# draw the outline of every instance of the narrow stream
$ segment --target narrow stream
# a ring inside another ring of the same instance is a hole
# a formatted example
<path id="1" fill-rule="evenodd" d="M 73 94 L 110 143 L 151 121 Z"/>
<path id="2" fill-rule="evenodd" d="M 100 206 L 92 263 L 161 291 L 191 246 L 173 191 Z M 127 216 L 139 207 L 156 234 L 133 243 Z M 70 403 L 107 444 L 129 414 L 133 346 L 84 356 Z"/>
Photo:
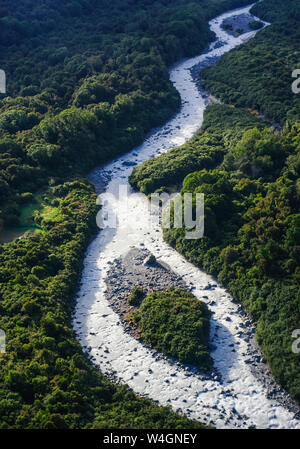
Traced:
<path id="1" fill-rule="evenodd" d="M 109 204 L 104 206 L 104 212 L 115 214 L 118 225 L 115 229 L 106 228 L 100 231 L 87 250 L 82 277 L 73 319 L 73 325 L 79 341 L 92 358 L 93 362 L 104 374 L 112 375 L 119 381 L 128 385 L 138 394 L 146 396 L 163 405 L 170 405 L 175 410 L 206 423 L 211 423 L 220 428 L 300 428 L 300 422 L 277 398 L 271 398 L 265 383 L 252 371 L 260 357 L 259 352 L 253 350 L 251 343 L 254 331 L 241 309 L 232 299 L 228 293 L 209 276 L 189 263 L 163 241 L 159 225 L 149 226 L 149 205 L 146 197 L 132 191 L 128 183 L 128 177 L 132 171 L 132 165 L 138 164 L 184 143 L 192 137 L 201 126 L 204 111 L 208 103 L 205 95 L 201 96 L 190 71 L 193 67 L 211 64 L 220 56 L 254 36 L 254 31 L 238 37 L 230 36 L 220 28 L 224 19 L 237 14 L 248 13 L 253 5 L 228 12 L 212 20 L 209 25 L 218 38 L 210 46 L 208 51 L 197 57 L 183 61 L 170 70 L 170 79 L 182 97 L 182 108 L 168 123 L 152 132 L 142 145 L 129 153 L 95 170 L 90 177 L 98 192 L 102 190 L 105 179 L 105 192 L 110 194 Z M 196 296 L 207 303 L 213 314 L 211 322 L 212 355 L 217 375 L 206 375 L 158 356 L 124 331 L 118 316 L 112 310 L 105 297 L 105 280 L 111 264 L 116 258 L 125 256 L 134 247 L 146 248 L 154 254 L 158 260 L 167 263 L 176 274 L 180 275 Z M 127 202 L 119 193 L 120 185 L 128 189 Z M 210 289 L 204 289 L 210 283 L 216 286 Z"/>

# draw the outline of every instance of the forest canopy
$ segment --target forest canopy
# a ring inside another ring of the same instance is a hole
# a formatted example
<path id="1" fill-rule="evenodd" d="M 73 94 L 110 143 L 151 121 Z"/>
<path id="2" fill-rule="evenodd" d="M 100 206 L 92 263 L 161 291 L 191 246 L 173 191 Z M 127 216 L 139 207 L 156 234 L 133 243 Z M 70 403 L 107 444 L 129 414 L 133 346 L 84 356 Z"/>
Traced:
<path id="1" fill-rule="evenodd" d="M 210 357 L 209 340 L 210 320 L 210 313 L 205 303 L 201 301 L 189 292 L 179 289 L 171 289 L 164 291 L 156 291 L 143 298 L 138 308 L 131 313 L 131 318 L 141 333 L 141 337 L 145 343 L 149 344 L 166 355 L 174 357 L 182 363 L 194 365 L 201 371 L 209 371 L 212 366 L 212 360 Z"/>

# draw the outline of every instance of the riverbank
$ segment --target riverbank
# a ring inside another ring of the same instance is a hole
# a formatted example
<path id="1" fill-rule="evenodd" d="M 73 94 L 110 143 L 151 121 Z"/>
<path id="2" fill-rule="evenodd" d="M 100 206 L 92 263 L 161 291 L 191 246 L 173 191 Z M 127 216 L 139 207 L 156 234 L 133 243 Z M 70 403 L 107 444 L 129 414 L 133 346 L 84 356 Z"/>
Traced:
<path id="1" fill-rule="evenodd" d="M 150 265 L 145 262 L 151 254 L 147 249 L 143 248 L 132 248 L 126 255 L 115 260 L 111 264 L 105 280 L 106 286 L 106 298 L 112 309 L 119 317 L 125 332 L 143 344 L 146 348 L 152 352 L 156 360 L 160 359 L 165 360 L 174 365 L 179 366 L 188 371 L 196 373 L 204 378 L 216 380 L 222 383 L 222 375 L 214 367 L 210 373 L 202 373 L 191 365 L 181 365 L 178 361 L 171 357 L 167 357 L 143 343 L 135 327 L 129 323 L 127 317 L 135 308 L 130 306 L 127 300 L 133 287 L 139 286 L 148 294 L 154 291 L 158 291 L 165 290 L 171 287 L 177 288 L 192 292 L 193 286 L 186 283 L 182 277 L 173 272 L 166 263 L 157 261 L 155 264 Z M 249 320 L 241 305 L 236 313 L 240 315 L 243 321 L 241 325 L 241 335 L 248 345 L 247 349 L 248 363 L 251 371 L 258 381 L 262 383 L 267 392 L 267 397 L 277 401 L 283 406 L 293 413 L 300 420 L 300 407 L 290 399 L 282 388 L 276 384 L 268 367 L 263 358 L 255 337 L 255 329 L 253 325 Z M 203 289 L 203 293 L 206 291 L 213 291 L 218 285 L 213 283 L 208 283 Z M 215 305 L 214 299 L 208 301 L 208 296 L 204 294 L 200 300 L 207 301 L 208 306 Z M 211 335 L 210 347 L 215 348 L 215 335 Z"/>

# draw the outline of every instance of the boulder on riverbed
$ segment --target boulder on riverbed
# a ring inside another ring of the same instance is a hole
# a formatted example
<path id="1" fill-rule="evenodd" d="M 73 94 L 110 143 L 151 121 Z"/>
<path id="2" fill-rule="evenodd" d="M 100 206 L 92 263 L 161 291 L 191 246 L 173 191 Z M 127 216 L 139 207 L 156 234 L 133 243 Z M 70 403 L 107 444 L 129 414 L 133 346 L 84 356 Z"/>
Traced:
<path id="1" fill-rule="evenodd" d="M 144 265 L 155 265 L 157 262 L 156 257 L 152 254 L 150 254 L 150 255 L 146 257 L 144 261 Z"/>

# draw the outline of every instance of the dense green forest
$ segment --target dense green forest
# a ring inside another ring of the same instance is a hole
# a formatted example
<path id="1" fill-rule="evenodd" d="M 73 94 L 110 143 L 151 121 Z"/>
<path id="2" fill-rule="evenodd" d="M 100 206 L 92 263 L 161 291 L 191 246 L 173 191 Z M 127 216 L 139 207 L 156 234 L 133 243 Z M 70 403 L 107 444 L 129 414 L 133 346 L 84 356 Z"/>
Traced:
<path id="1" fill-rule="evenodd" d="M 205 113 L 205 119 L 200 132 L 188 142 L 182 146 L 174 148 L 168 152 L 160 156 L 144 162 L 134 169 L 130 178 L 131 185 L 147 195 L 157 190 L 169 189 L 183 180 L 186 175 L 196 170 L 214 168 L 221 163 L 227 150 L 227 147 L 238 140 L 246 129 L 250 129 L 254 127 L 262 128 L 267 124 L 263 121 L 243 110 L 230 108 L 226 106 L 212 106 Z"/>
<path id="2" fill-rule="evenodd" d="M 169 81 L 167 67 L 181 57 L 199 53 L 213 37 L 207 23 L 208 19 L 225 10 L 246 4 L 249 0 L 205 0 L 201 1 L 171 0 L 45 0 L 38 2 L 31 0 L 3 0 L 0 6 L 0 66 L 7 74 L 7 94 L 0 97 L 0 229 L 21 225 L 36 226 L 35 232 L 0 247 L 0 326 L 7 334 L 7 353 L 0 355 L 0 428 L 202 428 L 201 424 L 136 396 L 125 387 L 116 386 L 95 369 L 82 350 L 71 327 L 72 298 L 76 289 L 85 249 L 95 230 L 96 205 L 93 189 L 83 177 L 90 168 L 127 150 L 141 141 L 148 130 L 168 118 L 179 106 L 179 97 Z"/>
<path id="3" fill-rule="evenodd" d="M 213 37 L 207 23 L 208 19 L 224 9 L 247 3 L 247 0 L 205 0 L 198 2 L 175 0 L 106 1 L 102 0 L 55 1 L 51 0 L 37 3 L 31 0 L 20 3 L 16 0 L 2 3 L 0 10 L 0 67 L 7 73 L 7 96 L 0 100 L 0 167 L 1 171 L 0 188 L 0 219 L 4 226 L 18 225 L 23 201 L 22 193 L 34 192 L 47 187 L 52 178 L 60 177 L 64 181 L 67 177 L 87 172 L 92 167 L 128 150 L 142 141 L 146 131 L 166 120 L 180 104 L 179 96 L 168 79 L 167 66 L 181 57 L 199 53 Z"/>
<path id="4" fill-rule="evenodd" d="M 246 107 L 261 113 L 282 125 L 288 120 L 292 122 L 300 118 L 300 106 L 299 97 L 292 92 L 291 86 L 293 81 L 292 72 L 299 67 L 300 59 L 299 43 L 300 39 L 300 0 L 292 0 L 285 2 L 270 0 L 266 0 L 253 8 L 253 12 L 274 23 L 256 35 L 254 39 L 226 54 L 213 67 L 202 70 L 201 75 L 205 89 L 227 104 L 233 104 L 237 106 Z"/>
<path id="5" fill-rule="evenodd" d="M 181 57 L 199 53 L 213 37 L 207 25 L 208 19 L 225 10 L 247 4 L 249 0 L 76 0 L 11 1 L 3 0 L 0 6 L 0 66 L 7 74 L 7 95 L 0 96 L 0 228 L 10 229 L 21 224 L 36 225 L 36 231 L 8 244 L 0 245 L 0 326 L 7 334 L 7 353 L 0 355 L 0 428 L 201 428 L 201 424 L 136 396 L 125 387 L 116 386 L 95 369 L 82 350 L 71 327 L 72 298 L 76 289 L 85 249 L 95 230 L 96 203 L 93 189 L 83 177 L 92 167 L 128 150 L 141 141 L 148 130 L 166 120 L 179 106 L 179 97 L 169 81 L 167 67 Z M 245 306 L 257 324 L 257 333 L 265 355 L 277 379 L 299 400 L 299 357 L 290 352 L 291 330 L 299 327 L 299 169 L 299 128 L 296 124 L 299 98 L 290 94 L 291 72 L 299 62 L 299 52 L 295 42 L 299 41 L 299 1 L 265 0 L 254 9 L 261 17 L 276 23 L 248 43 L 231 53 L 234 63 L 220 61 L 218 69 L 226 82 L 219 93 L 217 73 L 209 70 L 203 74 L 207 87 L 225 102 L 257 110 L 282 124 L 289 121 L 280 135 L 266 129 L 266 124 L 242 109 L 215 106 L 208 111 L 202 132 L 191 142 L 161 159 L 161 169 L 151 161 L 133 174 L 132 182 L 146 193 L 182 181 L 184 189 L 206 192 L 208 234 L 199 244 L 183 242 L 181 233 L 167 233 L 165 237 L 191 260 L 217 276 Z M 248 63 L 249 53 L 254 66 L 244 70 L 242 65 Z M 220 222 L 226 231 L 223 235 L 218 231 Z M 238 88 L 232 85 L 232 80 L 239 80 Z"/>
<path id="6" fill-rule="evenodd" d="M 137 327 L 143 340 L 166 355 L 171 356 L 183 363 L 191 364 L 203 371 L 209 371 L 212 366 L 212 361 L 210 357 L 209 344 L 210 313 L 206 305 L 189 292 L 178 289 L 170 289 L 166 291 L 157 291 L 150 294 L 144 298 L 140 297 L 142 292 L 137 287 L 131 294 L 128 302 L 137 306 L 130 315 L 130 319 Z"/>
<path id="7" fill-rule="evenodd" d="M 202 129 L 190 142 L 136 168 L 131 177 L 131 183 L 146 193 L 158 189 L 180 184 L 182 194 L 189 192 L 205 194 L 205 236 L 200 240 L 186 240 L 184 229 L 164 230 L 164 236 L 167 241 L 196 265 L 215 276 L 242 304 L 256 325 L 256 335 L 265 357 L 277 381 L 288 390 L 293 398 L 300 402 L 300 372 L 299 355 L 292 352 L 292 331 L 300 327 L 299 293 L 300 269 L 300 120 L 299 97 L 291 91 L 292 71 L 300 65 L 299 39 L 300 1 L 283 2 L 267 0 L 255 6 L 254 11 L 274 23 L 250 41 L 225 55 L 212 67 L 202 71 L 200 76 L 204 78 L 204 86 L 228 105 L 213 105 L 206 110 Z M 281 123 L 283 129 L 279 131 L 257 117 L 258 111 L 270 119 Z"/>

